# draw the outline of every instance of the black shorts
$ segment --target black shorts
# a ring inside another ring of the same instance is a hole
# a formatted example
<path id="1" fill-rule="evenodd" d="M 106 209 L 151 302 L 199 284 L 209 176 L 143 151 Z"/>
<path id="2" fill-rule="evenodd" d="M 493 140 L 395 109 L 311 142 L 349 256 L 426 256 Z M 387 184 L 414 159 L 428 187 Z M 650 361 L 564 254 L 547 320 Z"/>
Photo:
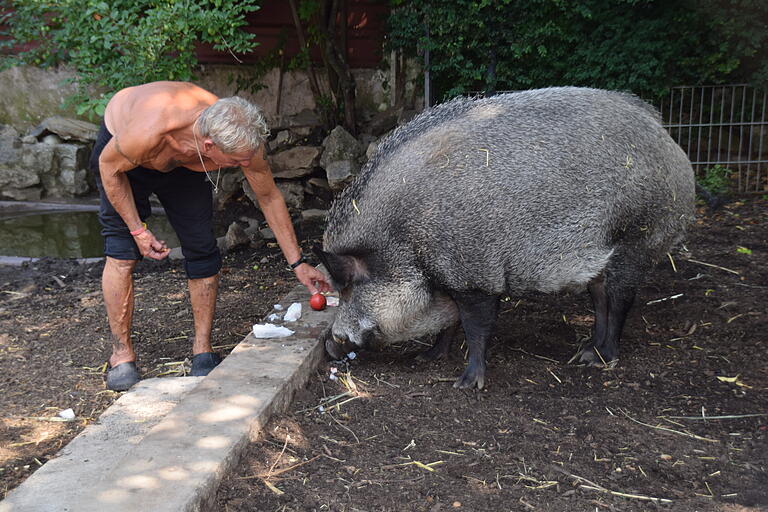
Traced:
<path id="1" fill-rule="evenodd" d="M 206 180 L 205 173 L 192 171 L 181 166 L 169 172 L 162 172 L 142 167 L 138 167 L 125 173 L 129 181 L 138 213 L 143 222 L 151 215 L 150 194 L 155 193 L 180 241 L 185 260 L 184 265 L 188 278 L 193 279 L 210 277 L 217 274 L 221 267 L 221 256 L 213 231 L 213 199 L 211 186 Z M 99 218 L 102 228 L 101 234 L 104 238 L 104 254 L 115 259 L 126 260 L 139 260 L 142 256 L 128 228 L 108 199 L 104 191 L 99 170 L 99 155 L 112 136 L 102 122 L 89 162 L 100 194 L 100 205 Z"/>

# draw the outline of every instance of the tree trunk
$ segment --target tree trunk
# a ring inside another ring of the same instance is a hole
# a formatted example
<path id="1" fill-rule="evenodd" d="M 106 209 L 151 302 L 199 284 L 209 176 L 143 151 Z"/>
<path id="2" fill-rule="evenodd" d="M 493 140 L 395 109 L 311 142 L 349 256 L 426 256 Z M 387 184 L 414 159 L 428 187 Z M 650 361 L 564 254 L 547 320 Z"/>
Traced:
<path id="1" fill-rule="evenodd" d="M 347 48 L 340 45 L 337 35 L 337 19 L 340 10 L 339 2 L 343 2 L 344 6 L 341 13 L 346 13 L 346 0 L 324 0 L 321 10 L 321 19 L 318 26 L 321 31 L 323 51 L 329 74 L 336 78 L 330 82 L 336 82 L 335 89 L 337 103 L 342 103 L 344 115 L 344 126 L 351 134 L 356 135 L 357 131 L 355 109 L 356 85 L 346 60 Z M 341 21 L 342 25 L 340 29 L 346 32 L 347 20 L 345 16 Z M 346 41 L 345 35 L 341 40 Z"/>

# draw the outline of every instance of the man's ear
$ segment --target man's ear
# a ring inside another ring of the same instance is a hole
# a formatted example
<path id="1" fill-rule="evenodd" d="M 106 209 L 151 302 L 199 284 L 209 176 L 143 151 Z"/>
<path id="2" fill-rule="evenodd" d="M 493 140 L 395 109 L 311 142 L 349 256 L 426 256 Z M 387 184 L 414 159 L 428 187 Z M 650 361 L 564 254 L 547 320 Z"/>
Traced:
<path id="1" fill-rule="evenodd" d="M 323 251 L 319 246 L 315 246 L 312 251 L 320 260 L 330 274 L 335 288 L 340 291 L 353 283 L 369 277 L 367 266 L 362 258 L 351 255 L 339 255 L 329 252 Z"/>

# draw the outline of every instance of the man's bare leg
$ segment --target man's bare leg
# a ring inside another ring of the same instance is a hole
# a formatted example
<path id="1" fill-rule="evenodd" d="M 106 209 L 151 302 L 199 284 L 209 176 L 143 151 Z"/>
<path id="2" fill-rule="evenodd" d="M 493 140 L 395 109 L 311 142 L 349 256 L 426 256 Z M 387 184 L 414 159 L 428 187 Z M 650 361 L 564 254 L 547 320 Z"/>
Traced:
<path id="1" fill-rule="evenodd" d="M 193 279 L 188 280 L 195 330 L 195 338 L 193 344 L 192 376 L 205 376 L 220 362 L 220 358 L 213 352 L 211 341 L 211 334 L 216 302 L 219 279 L 219 274 L 207 278 Z"/>
<path id="2" fill-rule="evenodd" d="M 112 337 L 112 352 L 109 362 L 113 368 L 119 364 L 127 362 L 135 361 L 136 357 L 130 337 L 131 333 L 132 317 L 134 309 L 134 297 L 132 273 L 137 262 L 133 260 L 121 260 L 107 257 L 102 277 L 102 289 Z"/>

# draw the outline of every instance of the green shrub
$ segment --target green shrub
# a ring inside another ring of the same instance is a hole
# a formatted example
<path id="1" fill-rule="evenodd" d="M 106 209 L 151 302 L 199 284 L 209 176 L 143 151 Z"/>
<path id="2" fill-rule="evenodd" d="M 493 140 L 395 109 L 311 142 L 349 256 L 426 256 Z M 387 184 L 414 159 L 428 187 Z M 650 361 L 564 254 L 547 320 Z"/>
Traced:
<path id="1" fill-rule="evenodd" d="M 692 85 L 736 80 L 763 83 L 768 75 L 768 30 L 768 2 L 759 0 L 389 0 L 393 7 L 390 23 L 389 45 L 413 55 L 424 49 L 430 49 L 430 69 L 437 100 L 474 91 L 517 90 L 560 85 L 573 85 L 632 91 L 644 97 L 653 98 L 674 85 Z"/>
<path id="2" fill-rule="evenodd" d="M 245 14 L 259 9 L 260 0 L 73 0 L 12 0 L 7 2 L 11 8 L 4 22 L 9 28 L 3 35 L 10 36 L 4 46 L 33 43 L 31 50 L 4 58 L 3 67 L 21 64 L 47 66 L 68 63 L 77 73 L 77 93 L 70 100 L 77 104 L 79 114 L 102 115 L 107 102 L 113 93 L 125 87 L 158 80 L 191 80 L 197 64 L 196 42 L 211 43 L 215 49 L 230 52 L 247 52 L 257 45 L 254 35 L 241 30 L 246 25 Z M 102 96 L 92 97 L 91 90 L 105 91 Z"/>
<path id="3" fill-rule="evenodd" d="M 731 188 L 731 176 L 733 175 L 734 171 L 719 164 L 706 168 L 703 176 L 697 178 L 697 182 L 709 192 L 712 194 L 719 196 L 728 195 Z"/>

